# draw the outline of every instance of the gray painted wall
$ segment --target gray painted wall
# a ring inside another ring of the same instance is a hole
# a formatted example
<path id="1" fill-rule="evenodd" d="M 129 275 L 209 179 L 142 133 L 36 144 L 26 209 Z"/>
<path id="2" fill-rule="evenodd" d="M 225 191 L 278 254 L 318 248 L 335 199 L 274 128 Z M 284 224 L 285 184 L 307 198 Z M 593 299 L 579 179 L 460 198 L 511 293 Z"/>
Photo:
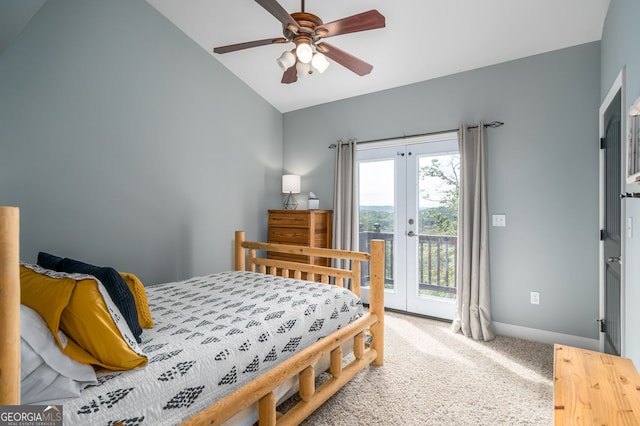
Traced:
<path id="1" fill-rule="evenodd" d="M 282 163 L 282 115 L 261 98 L 144 1 L 113 0 L 105 1 L 58 0 L 46 2 L 14 43 L 0 57 L 0 204 L 21 207 L 21 259 L 32 263 L 40 250 L 137 273 L 146 285 L 232 268 L 233 230 L 244 229 L 254 238 L 266 237 L 266 209 L 279 207 Z"/>
<path id="2" fill-rule="evenodd" d="M 489 213 L 507 213 L 507 228 L 490 228 L 493 320 L 503 323 L 595 339 L 599 337 L 594 321 L 598 313 L 598 147 L 598 118 L 600 75 L 600 44 L 595 42 L 442 78 L 288 113 L 284 117 L 284 169 L 302 175 L 302 192 L 313 191 L 320 197 L 320 208 L 332 208 L 333 151 L 326 147 L 338 139 L 375 139 L 457 128 L 460 123 L 499 120 L 507 123 L 502 128 L 489 130 Z M 541 305 L 530 305 L 529 291 L 540 291 Z"/>
<path id="3" fill-rule="evenodd" d="M 608 12 L 605 22 L 601 44 L 601 101 L 606 96 L 621 69 L 626 66 L 626 110 L 640 95 L 640 49 L 639 45 L 640 35 L 640 3 L 636 0 L 612 0 Z M 640 297 L 640 233 L 640 200 L 626 200 L 626 217 L 633 218 L 634 234 L 632 238 L 626 238 L 626 251 L 623 255 L 626 275 L 626 337 L 623 343 L 624 351 L 623 355 L 632 358 L 637 366 L 640 366 L 640 310 L 637 305 Z M 627 191 L 634 192 L 640 192 L 640 184 L 627 185 Z"/>

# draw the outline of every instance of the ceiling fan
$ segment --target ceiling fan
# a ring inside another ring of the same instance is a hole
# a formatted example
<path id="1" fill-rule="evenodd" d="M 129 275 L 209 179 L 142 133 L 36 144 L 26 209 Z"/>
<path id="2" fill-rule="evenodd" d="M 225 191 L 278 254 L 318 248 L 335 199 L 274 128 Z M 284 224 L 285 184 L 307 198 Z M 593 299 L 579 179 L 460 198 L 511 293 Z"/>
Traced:
<path id="1" fill-rule="evenodd" d="M 296 82 L 298 78 L 305 77 L 316 71 L 322 73 L 329 65 L 326 56 L 357 74 L 363 76 L 371 72 L 373 66 L 354 56 L 325 42 L 320 42 L 321 39 L 338 35 L 376 29 L 385 27 L 385 17 L 376 10 L 371 10 L 330 22 L 325 24 L 318 16 L 305 11 L 305 1 L 301 0 L 301 11 L 290 14 L 275 0 L 254 0 L 281 22 L 283 27 L 283 37 L 264 39 L 217 47 L 213 51 L 218 54 L 222 54 L 265 45 L 287 43 L 292 42 L 297 46 L 292 50 L 286 50 L 276 61 L 285 72 L 281 82 L 287 84 Z"/>

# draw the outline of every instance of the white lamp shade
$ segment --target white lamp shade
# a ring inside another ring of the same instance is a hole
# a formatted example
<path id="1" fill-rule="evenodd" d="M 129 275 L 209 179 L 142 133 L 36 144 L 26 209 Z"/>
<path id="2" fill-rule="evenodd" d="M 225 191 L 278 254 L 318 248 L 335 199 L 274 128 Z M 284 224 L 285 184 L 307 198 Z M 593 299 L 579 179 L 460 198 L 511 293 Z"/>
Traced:
<path id="1" fill-rule="evenodd" d="M 296 58 L 294 54 L 290 51 L 286 51 L 282 53 L 282 54 L 276 61 L 283 71 L 285 71 L 296 63 Z"/>
<path id="2" fill-rule="evenodd" d="M 330 63 L 329 62 L 323 54 L 319 53 L 315 53 L 311 61 L 312 66 L 320 73 L 323 73 L 328 67 Z"/>
<path id="3" fill-rule="evenodd" d="M 313 71 L 310 64 L 309 63 L 297 62 L 296 65 L 297 74 L 297 78 L 300 79 L 308 77 Z"/>
<path id="4" fill-rule="evenodd" d="M 282 175 L 282 193 L 291 193 L 296 194 L 300 193 L 301 187 L 301 177 L 298 175 Z"/>
<path id="5" fill-rule="evenodd" d="M 296 55 L 299 61 L 303 63 L 307 64 L 311 61 L 313 53 L 311 46 L 307 43 L 303 42 L 299 42 L 296 48 Z"/>

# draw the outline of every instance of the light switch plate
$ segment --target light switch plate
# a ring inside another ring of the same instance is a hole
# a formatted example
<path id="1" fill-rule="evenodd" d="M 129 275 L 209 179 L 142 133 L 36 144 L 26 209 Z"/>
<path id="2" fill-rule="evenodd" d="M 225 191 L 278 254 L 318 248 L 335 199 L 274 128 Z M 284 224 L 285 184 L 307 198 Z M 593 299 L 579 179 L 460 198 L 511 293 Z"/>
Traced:
<path id="1" fill-rule="evenodd" d="M 492 218 L 493 218 L 493 226 L 496 227 L 505 227 L 506 225 L 506 214 L 494 214 Z"/>

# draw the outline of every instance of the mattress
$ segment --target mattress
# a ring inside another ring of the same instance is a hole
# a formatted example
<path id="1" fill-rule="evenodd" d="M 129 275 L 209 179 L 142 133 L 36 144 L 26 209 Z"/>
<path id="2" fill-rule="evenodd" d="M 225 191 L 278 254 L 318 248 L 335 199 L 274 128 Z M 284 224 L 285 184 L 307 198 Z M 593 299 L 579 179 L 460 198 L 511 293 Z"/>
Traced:
<path id="1" fill-rule="evenodd" d="M 362 303 L 348 290 L 335 286 L 249 272 L 235 271 L 214 274 L 177 282 L 147 287 L 147 296 L 155 325 L 153 329 L 143 331 L 140 348 L 148 358 L 148 366 L 124 372 L 102 372 L 98 374 L 98 383 L 85 386 L 79 398 L 50 402 L 63 405 L 65 424 L 111 425 L 119 422 L 128 425 L 167 425 L 176 424 L 188 418 L 319 340 L 362 316 Z"/>

